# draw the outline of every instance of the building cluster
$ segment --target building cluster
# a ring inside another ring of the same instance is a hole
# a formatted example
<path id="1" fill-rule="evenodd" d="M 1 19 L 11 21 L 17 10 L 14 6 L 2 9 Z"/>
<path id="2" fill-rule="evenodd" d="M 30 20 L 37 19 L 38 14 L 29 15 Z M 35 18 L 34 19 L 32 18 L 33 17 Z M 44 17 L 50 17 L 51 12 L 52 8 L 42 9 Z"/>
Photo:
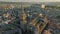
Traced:
<path id="1" fill-rule="evenodd" d="M 49 19 L 53 16 L 52 9 L 49 8 L 47 9 L 46 9 L 46 6 L 43 4 L 39 6 L 30 6 L 30 7 L 23 6 L 22 5 L 20 7 L 15 7 L 14 5 L 5 5 L 5 6 L 0 6 L 4 8 L 0 8 L 0 34 L 41 34 L 49 22 Z M 49 30 L 47 31 L 46 30 L 44 31 L 45 34 L 46 32 L 51 34 Z M 47 18 L 50 17 L 50 18 Z M 55 15 L 55 14 L 54 15 Z M 49 32 L 48 31 L 49 31 Z"/>

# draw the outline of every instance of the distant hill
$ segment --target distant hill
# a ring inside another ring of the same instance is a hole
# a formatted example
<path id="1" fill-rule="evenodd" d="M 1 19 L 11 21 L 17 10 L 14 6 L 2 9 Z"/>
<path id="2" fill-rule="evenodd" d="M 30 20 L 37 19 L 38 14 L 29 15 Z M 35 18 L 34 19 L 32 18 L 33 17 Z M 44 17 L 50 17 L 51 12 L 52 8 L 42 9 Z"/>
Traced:
<path id="1" fill-rule="evenodd" d="M 32 4 L 30 5 L 35 4 L 39 4 L 43 3 L 49 6 L 51 6 L 60 5 L 60 2 L 0 2 L 0 4 Z"/>
<path id="2" fill-rule="evenodd" d="M 51 6 L 60 5 L 60 2 L 35 2 L 37 3 L 33 2 L 29 3 L 27 2 L 23 2 L 23 4 L 42 4 L 43 3 L 49 6 Z"/>

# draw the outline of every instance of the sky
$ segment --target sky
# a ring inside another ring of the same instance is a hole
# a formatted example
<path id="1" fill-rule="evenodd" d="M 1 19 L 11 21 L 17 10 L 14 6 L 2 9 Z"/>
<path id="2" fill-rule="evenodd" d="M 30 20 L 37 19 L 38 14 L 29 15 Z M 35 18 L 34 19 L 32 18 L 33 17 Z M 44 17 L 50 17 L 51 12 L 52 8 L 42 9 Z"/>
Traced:
<path id="1" fill-rule="evenodd" d="M 1 3 L 1 1 L 4 2 L 60 2 L 60 0 L 0 0 Z"/>

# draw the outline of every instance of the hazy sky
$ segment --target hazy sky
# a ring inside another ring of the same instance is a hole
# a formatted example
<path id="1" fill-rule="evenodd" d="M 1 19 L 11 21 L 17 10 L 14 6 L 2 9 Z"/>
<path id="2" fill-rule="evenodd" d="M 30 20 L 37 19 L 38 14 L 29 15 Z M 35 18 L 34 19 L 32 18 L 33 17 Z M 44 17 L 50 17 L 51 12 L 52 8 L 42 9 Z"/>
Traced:
<path id="1" fill-rule="evenodd" d="M 26 1 L 30 2 L 60 2 L 60 0 L 25 0 L 25 1 L 23 0 L 21 1 L 28 2 Z"/>
<path id="2" fill-rule="evenodd" d="M 3 1 L 8 2 L 60 2 L 60 0 L 0 0 L 1 1 L 2 1 L 5 2 Z"/>

